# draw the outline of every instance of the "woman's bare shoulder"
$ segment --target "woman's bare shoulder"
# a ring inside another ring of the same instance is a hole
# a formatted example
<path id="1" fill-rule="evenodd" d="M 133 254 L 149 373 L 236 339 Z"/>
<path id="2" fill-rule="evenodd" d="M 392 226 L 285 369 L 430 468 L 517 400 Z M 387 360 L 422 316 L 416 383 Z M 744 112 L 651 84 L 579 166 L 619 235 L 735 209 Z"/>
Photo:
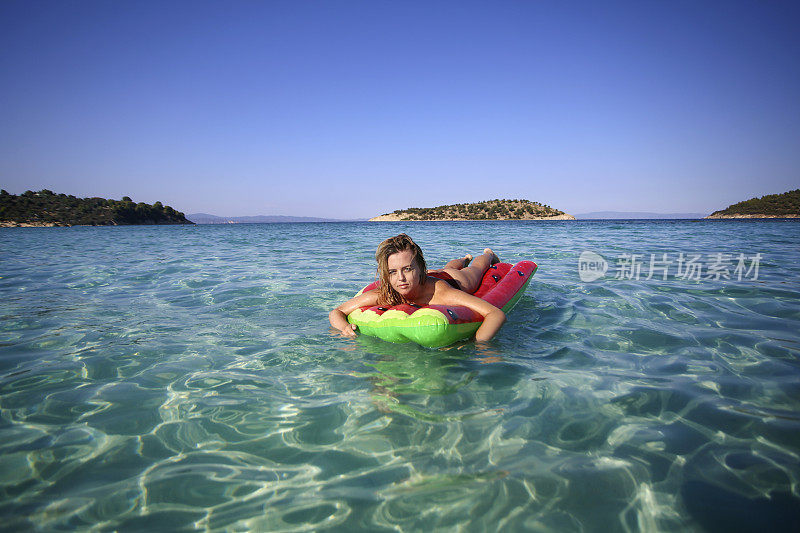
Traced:
<path id="1" fill-rule="evenodd" d="M 447 282 L 438 278 L 431 278 L 435 280 L 431 303 L 439 305 L 457 305 L 454 300 L 460 298 L 458 293 L 467 294 L 459 290 L 454 288 Z"/>

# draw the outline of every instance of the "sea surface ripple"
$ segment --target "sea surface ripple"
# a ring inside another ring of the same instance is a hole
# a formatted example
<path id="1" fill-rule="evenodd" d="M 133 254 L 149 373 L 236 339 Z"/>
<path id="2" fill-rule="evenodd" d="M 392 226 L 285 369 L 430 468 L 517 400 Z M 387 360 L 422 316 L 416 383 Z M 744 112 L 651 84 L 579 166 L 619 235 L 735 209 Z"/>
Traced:
<path id="1" fill-rule="evenodd" d="M 413 531 L 659 531 L 798 530 L 800 521 L 800 223 L 796 221 L 579 221 L 575 222 L 360 223 L 34 228 L 0 228 L 0 530 Z M 430 267 L 489 245 L 508 263 L 532 258 L 540 269 L 499 335 L 486 347 L 467 342 L 436 350 L 360 337 L 349 341 L 331 333 L 326 313 L 373 279 L 376 243 L 403 230 L 423 246 Z M 607 261 L 604 277 L 583 281 L 578 258 L 588 251 Z M 703 269 L 695 280 L 685 270 L 692 255 Z M 650 261 L 667 260 L 654 274 Z"/>

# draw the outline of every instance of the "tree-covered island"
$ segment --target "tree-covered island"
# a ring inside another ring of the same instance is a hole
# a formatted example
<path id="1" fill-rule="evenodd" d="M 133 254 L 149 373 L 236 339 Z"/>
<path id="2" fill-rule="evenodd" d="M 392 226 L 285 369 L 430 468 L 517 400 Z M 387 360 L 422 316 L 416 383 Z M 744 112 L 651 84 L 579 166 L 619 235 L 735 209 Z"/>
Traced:
<path id="1" fill-rule="evenodd" d="M 723 210 L 716 211 L 706 218 L 710 219 L 731 218 L 800 218 L 800 188 L 785 193 L 768 195 L 743 201 L 732 205 Z"/>
<path id="2" fill-rule="evenodd" d="M 80 198 L 70 195 L 54 193 L 50 190 L 28 191 L 20 195 L 13 195 L 2 189 L 0 193 L 0 226 L 5 227 L 33 226 L 114 225 L 153 224 L 194 224 L 185 218 L 184 214 L 158 202 L 151 205 L 144 203 L 135 203 L 127 196 L 120 201 L 95 197 L 91 198 Z"/>
<path id="3" fill-rule="evenodd" d="M 426 208 L 409 208 L 371 218 L 370 221 L 455 221 L 478 220 L 575 220 L 575 217 L 562 211 L 540 203 L 522 199 L 496 199 L 474 203 L 466 203 Z"/>

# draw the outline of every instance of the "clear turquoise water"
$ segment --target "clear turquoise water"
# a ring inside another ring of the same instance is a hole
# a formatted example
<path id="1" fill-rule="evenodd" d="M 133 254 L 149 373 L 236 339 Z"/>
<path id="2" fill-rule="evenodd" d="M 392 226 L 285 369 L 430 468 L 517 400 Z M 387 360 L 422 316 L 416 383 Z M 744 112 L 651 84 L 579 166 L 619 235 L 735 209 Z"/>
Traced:
<path id="1" fill-rule="evenodd" d="M 295 224 L 176 227 L 18 228 L 0 229 L 0 530 L 169 530 L 570 531 L 699 531 L 754 526 L 788 530 L 800 520 L 800 225 L 791 221 L 582 221 L 561 223 Z M 373 278 L 373 252 L 380 239 L 407 230 L 423 247 L 430 266 L 490 244 L 508 262 L 533 258 L 540 270 L 491 347 L 479 349 L 467 342 L 438 351 L 362 338 L 352 341 L 330 335 L 326 313 Z M 581 282 L 577 256 L 587 249 L 611 261 L 621 254 L 762 254 L 758 279 L 613 279 Z"/>

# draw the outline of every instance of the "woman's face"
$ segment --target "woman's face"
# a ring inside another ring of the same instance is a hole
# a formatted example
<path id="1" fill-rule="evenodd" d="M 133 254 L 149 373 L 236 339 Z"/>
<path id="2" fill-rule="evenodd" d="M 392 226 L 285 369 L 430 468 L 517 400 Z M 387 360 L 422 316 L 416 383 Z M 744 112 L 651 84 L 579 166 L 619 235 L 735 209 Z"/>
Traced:
<path id="1" fill-rule="evenodd" d="M 405 250 L 389 255 L 387 263 L 390 284 L 398 293 L 404 297 L 409 297 L 415 295 L 421 280 L 421 272 L 412 252 L 409 250 Z"/>

